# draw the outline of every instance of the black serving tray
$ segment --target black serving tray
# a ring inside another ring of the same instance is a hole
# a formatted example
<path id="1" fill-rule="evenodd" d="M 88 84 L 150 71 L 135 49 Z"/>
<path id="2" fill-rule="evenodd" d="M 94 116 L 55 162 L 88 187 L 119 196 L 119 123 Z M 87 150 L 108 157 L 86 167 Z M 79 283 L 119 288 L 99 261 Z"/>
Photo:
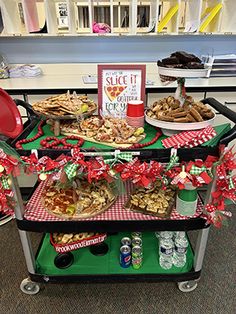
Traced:
<path id="1" fill-rule="evenodd" d="M 21 140 L 26 138 L 38 123 L 40 121 L 38 117 L 33 112 L 30 105 L 21 100 L 16 99 L 15 102 L 18 106 L 22 106 L 27 110 L 29 117 L 28 121 L 24 125 L 24 130 L 17 138 L 13 139 L 8 139 L 7 143 L 18 152 L 22 156 L 29 156 L 32 150 L 16 149 L 15 145 L 17 141 Z M 178 155 L 181 161 L 186 161 L 191 160 L 196 158 L 202 159 L 206 159 L 208 155 L 219 156 L 219 150 L 218 145 L 214 147 L 195 147 L 190 149 L 186 148 L 182 148 L 178 149 Z M 132 151 L 139 151 L 141 160 L 149 159 L 156 160 L 162 162 L 169 162 L 170 153 L 171 149 L 167 149 L 163 148 L 159 149 L 150 149 L 144 148 L 142 149 L 132 149 Z M 211 106 L 220 113 L 229 119 L 236 124 L 236 113 L 227 107 L 223 105 L 213 98 L 207 98 L 201 101 Z M 68 149 L 63 150 L 45 149 L 39 149 L 38 154 L 39 158 L 43 156 L 48 156 L 53 159 L 54 159 L 61 155 L 61 154 L 70 155 L 70 150 Z M 226 145 L 231 141 L 236 138 L 236 126 L 234 125 L 232 129 L 228 132 L 221 138 L 220 143 Z M 81 149 L 82 152 L 96 152 L 96 149 Z M 102 151 L 111 152 L 115 150 L 115 149 L 109 148 L 110 149 L 105 149 Z M 122 151 L 130 151 L 127 149 L 122 149 Z"/>

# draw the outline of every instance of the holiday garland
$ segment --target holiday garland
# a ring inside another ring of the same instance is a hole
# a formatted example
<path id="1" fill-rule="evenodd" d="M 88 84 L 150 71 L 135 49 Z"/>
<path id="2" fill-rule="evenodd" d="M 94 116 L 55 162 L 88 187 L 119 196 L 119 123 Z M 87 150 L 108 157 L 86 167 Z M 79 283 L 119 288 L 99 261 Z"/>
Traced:
<path id="1" fill-rule="evenodd" d="M 219 160 L 215 165 L 216 185 L 215 190 L 212 194 L 212 201 L 205 206 L 205 218 L 207 219 L 207 223 L 213 224 L 217 227 L 221 227 L 226 218 L 232 216 L 231 212 L 225 210 L 225 200 L 230 200 L 234 202 L 236 201 L 236 176 L 233 172 L 236 168 L 236 162 L 235 153 L 233 153 L 232 148 L 225 148 L 221 147 L 221 156 Z"/>
<path id="2" fill-rule="evenodd" d="M 134 184 L 148 189 L 152 187 L 157 180 L 162 182 L 163 190 L 169 184 L 175 185 L 180 189 L 184 189 L 185 184 L 190 182 L 196 188 L 212 182 L 215 174 L 217 176 L 214 190 L 212 193 L 211 202 L 206 205 L 203 216 L 208 224 L 213 224 L 217 227 L 220 227 L 225 217 L 231 217 L 231 213 L 225 210 L 225 199 L 236 201 L 236 176 L 232 173 L 236 168 L 236 157 L 232 150 L 227 148 L 221 149 L 221 156 L 219 160 L 215 157 L 209 155 L 205 161 L 200 160 L 178 163 L 178 155 L 171 156 L 170 161 L 166 166 L 156 161 L 142 162 L 137 158 L 132 159 L 132 154 L 129 152 L 117 152 L 113 158 L 104 159 L 103 157 L 97 157 L 86 160 L 84 155 L 77 147 L 71 150 L 71 156 L 62 155 L 55 160 L 47 156 L 39 158 L 34 153 L 27 157 L 18 157 L 11 148 L 8 154 L 4 153 L 9 149 L 0 149 L 0 211 L 7 212 L 14 207 L 13 194 L 10 181 L 9 176 L 18 176 L 20 173 L 20 166 L 23 165 L 26 174 L 37 173 L 39 180 L 45 180 L 50 176 L 51 179 L 62 183 L 71 182 L 77 176 L 85 178 L 89 183 L 101 180 L 105 180 L 109 183 L 118 178 L 124 181 L 129 180 Z"/>

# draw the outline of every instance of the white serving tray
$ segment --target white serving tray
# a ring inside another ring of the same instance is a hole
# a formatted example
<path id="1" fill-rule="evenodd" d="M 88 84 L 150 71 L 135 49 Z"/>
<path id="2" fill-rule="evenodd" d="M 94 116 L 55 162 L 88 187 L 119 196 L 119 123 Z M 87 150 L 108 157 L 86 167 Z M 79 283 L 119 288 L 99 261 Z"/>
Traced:
<path id="1" fill-rule="evenodd" d="M 172 122 L 168 122 L 151 118 L 145 114 L 145 118 L 146 122 L 154 126 L 161 128 L 164 135 L 169 136 L 181 132 L 181 131 L 194 130 L 202 129 L 210 125 L 214 125 L 215 114 L 213 118 L 205 121 L 200 122 L 180 123 Z"/>
<path id="2" fill-rule="evenodd" d="M 172 77 L 181 78 L 181 77 L 186 78 L 194 78 L 207 77 L 208 71 L 209 70 L 208 68 L 200 69 L 184 69 L 161 67 L 158 66 L 158 71 L 160 76 L 161 75 Z"/>

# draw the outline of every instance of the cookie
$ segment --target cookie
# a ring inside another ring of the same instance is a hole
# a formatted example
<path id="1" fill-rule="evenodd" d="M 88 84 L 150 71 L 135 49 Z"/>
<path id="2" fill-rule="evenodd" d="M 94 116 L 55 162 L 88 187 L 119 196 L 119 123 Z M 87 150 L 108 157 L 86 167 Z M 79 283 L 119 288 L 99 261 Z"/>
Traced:
<path id="1" fill-rule="evenodd" d="M 175 118 L 186 117 L 187 113 L 186 111 L 180 111 L 182 112 L 172 113 L 171 112 L 171 116 Z"/>
<path id="2" fill-rule="evenodd" d="M 188 123 L 189 121 L 187 117 L 183 117 L 179 118 L 175 118 L 174 121 L 174 122 L 183 123 Z"/>
<path id="3" fill-rule="evenodd" d="M 191 113 L 187 114 L 186 118 L 187 117 L 189 122 L 197 122 L 191 114 L 189 114 Z"/>
<path id="4" fill-rule="evenodd" d="M 172 122 L 174 121 L 174 117 L 169 116 L 164 114 L 164 112 L 159 112 L 158 115 L 158 119 L 163 121 Z"/>
<path id="5" fill-rule="evenodd" d="M 188 53 L 184 51 L 176 51 L 176 52 L 171 54 L 171 57 L 176 57 L 180 62 L 181 63 L 186 64 L 191 62 L 200 63 L 201 63 L 201 61 L 198 57 L 193 54 Z"/>
<path id="6" fill-rule="evenodd" d="M 174 55 L 174 57 L 170 57 L 162 59 L 162 63 L 165 65 L 172 65 L 180 63 L 178 57 L 177 59 Z"/>
<path id="7" fill-rule="evenodd" d="M 195 108 L 191 108 L 190 113 L 194 118 L 197 122 L 202 122 L 203 120 L 203 119 L 199 113 Z"/>

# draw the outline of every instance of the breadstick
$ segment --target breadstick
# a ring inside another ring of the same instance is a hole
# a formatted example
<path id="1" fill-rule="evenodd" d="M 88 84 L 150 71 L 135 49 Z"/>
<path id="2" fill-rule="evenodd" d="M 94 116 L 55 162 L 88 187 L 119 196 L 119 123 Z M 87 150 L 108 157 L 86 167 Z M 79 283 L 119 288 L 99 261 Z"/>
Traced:
<path id="1" fill-rule="evenodd" d="M 189 122 L 197 122 L 194 118 L 189 112 L 187 115 L 187 117 Z"/>
<path id="2" fill-rule="evenodd" d="M 202 122 L 203 120 L 203 119 L 199 113 L 195 108 L 191 108 L 190 113 L 194 118 L 196 120 L 199 122 Z"/>
<path id="3" fill-rule="evenodd" d="M 186 117 L 187 113 L 186 111 L 181 111 L 183 112 L 179 112 L 175 113 L 171 112 L 171 116 L 175 118 Z"/>
<path id="4" fill-rule="evenodd" d="M 174 121 L 175 122 L 184 123 L 188 123 L 189 121 L 187 117 L 183 117 L 179 118 L 175 118 Z"/>

